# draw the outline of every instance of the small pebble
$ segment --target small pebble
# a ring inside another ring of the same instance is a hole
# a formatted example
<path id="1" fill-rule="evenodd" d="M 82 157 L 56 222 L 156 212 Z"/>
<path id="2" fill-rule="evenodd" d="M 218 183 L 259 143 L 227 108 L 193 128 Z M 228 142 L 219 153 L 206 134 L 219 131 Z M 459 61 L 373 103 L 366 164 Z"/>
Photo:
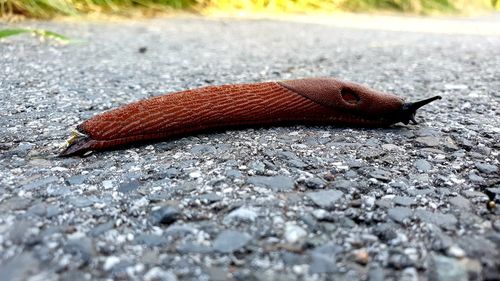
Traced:
<path id="1" fill-rule="evenodd" d="M 285 239 L 287 242 L 292 244 L 300 242 L 304 240 L 307 236 L 307 231 L 302 228 L 294 223 L 290 222 L 285 225 L 285 231 L 284 235 Z"/>
<path id="2" fill-rule="evenodd" d="M 355 256 L 355 261 L 360 264 L 363 265 L 365 265 L 369 263 L 370 259 L 368 252 L 364 249 L 361 249 L 354 252 Z"/>

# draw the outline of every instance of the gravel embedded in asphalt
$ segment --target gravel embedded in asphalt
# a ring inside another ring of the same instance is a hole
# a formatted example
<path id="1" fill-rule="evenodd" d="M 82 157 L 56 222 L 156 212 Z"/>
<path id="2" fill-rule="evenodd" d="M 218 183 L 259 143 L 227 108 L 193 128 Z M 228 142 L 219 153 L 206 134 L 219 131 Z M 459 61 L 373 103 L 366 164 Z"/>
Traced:
<path id="1" fill-rule="evenodd" d="M 500 199 L 500 35 L 474 35 L 358 29 L 321 24 L 266 20 L 171 18 L 137 22 L 98 23 L 26 22 L 21 25 L 48 28 L 86 42 L 64 46 L 20 36 L 0 42 L 0 236 L 0 276 L 9 280 L 123 279 L 130 280 L 464 280 L 497 280 L 500 275 L 500 207 L 489 211 L 486 203 L 494 196 Z M 412 101 L 439 94 L 444 98 L 419 110 L 420 125 L 398 125 L 383 129 L 367 129 L 303 126 L 256 128 L 199 135 L 91 155 L 87 157 L 56 158 L 61 146 L 75 125 L 96 114 L 130 102 L 168 92 L 209 85 L 277 80 L 321 76 L 335 76 L 399 95 Z"/>

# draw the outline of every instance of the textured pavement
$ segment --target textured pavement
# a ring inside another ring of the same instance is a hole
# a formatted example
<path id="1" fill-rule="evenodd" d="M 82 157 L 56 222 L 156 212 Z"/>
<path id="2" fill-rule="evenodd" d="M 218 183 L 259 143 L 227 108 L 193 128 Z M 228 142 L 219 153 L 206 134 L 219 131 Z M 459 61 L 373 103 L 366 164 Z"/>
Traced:
<path id="1" fill-rule="evenodd" d="M 471 20 L 446 18 L 446 28 L 434 21 L 413 29 L 408 20 L 396 17 L 390 20 L 402 28 L 396 30 L 371 23 L 350 25 L 330 19 L 279 20 L 175 18 L 138 22 L 92 23 L 64 23 L 24 22 L 20 26 L 43 27 L 86 41 L 80 44 L 60 45 L 20 36 L 0 43 L 0 280 L 410 280 L 500 280 L 500 207 L 488 210 L 487 203 L 500 197 L 500 35 L 499 15 Z M 84 158 L 56 158 L 62 144 L 76 125 L 93 115 L 130 102 L 168 92 L 209 85 L 286 79 L 331 75 L 397 94 L 411 101 L 439 94 L 444 98 L 421 109 L 417 117 L 421 124 L 378 129 L 291 126 L 284 128 L 258 128 L 198 135 L 115 151 L 96 153 Z M 474 35 L 472 25 L 479 23 L 489 27 Z"/>

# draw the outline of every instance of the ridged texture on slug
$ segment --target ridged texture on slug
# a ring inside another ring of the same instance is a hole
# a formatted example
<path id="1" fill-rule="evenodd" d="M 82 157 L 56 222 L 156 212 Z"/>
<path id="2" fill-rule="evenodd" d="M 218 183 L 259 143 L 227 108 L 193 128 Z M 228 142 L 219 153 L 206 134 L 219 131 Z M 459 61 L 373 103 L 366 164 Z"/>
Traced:
<path id="1" fill-rule="evenodd" d="M 90 150 L 103 150 L 135 142 L 164 139 L 215 129 L 228 129 L 255 125 L 262 126 L 293 124 L 326 124 L 369 127 L 378 126 L 385 126 L 401 121 L 403 101 L 396 96 L 375 91 L 357 84 L 329 78 L 314 78 L 275 82 L 248 84 L 213 86 L 173 93 L 136 102 L 98 115 L 84 122 L 77 127 L 79 137 L 75 140 L 62 152 L 61 156 L 80 154 Z"/>

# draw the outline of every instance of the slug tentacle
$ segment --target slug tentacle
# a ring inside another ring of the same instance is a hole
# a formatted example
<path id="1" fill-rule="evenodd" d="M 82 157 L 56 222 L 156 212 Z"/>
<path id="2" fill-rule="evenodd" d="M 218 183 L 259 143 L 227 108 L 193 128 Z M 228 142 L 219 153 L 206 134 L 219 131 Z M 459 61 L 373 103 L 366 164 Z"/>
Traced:
<path id="1" fill-rule="evenodd" d="M 408 124 L 411 120 L 412 124 L 417 124 L 419 123 L 415 120 L 416 112 L 417 110 L 425 105 L 430 103 L 436 100 L 439 100 L 443 97 L 439 96 L 435 96 L 421 101 L 405 103 L 402 108 L 401 116 L 399 121 L 405 124 Z"/>
<path id="2" fill-rule="evenodd" d="M 79 125 L 68 142 L 68 146 L 61 152 L 60 156 L 83 154 L 90 151 L 111 149 L 137 142 L 152 141 L 183 136 L 209 130 L 220 130 L 252 126 L 276 126 L 294 124 L 354 126 L 359 127 L 383 127 L 399 122 L 406 124 L 410 121 L 415 122 L 415 113 L 418 108 L 441 97 L 436 97 L 414 103 L 405 103 L 400 97 L 371 89 L 358 84 L 331 78 L 310 78 L 294 80 L 248 84 L 213 86 L 173 93 L 139 101 L 95 116 Z"/>

